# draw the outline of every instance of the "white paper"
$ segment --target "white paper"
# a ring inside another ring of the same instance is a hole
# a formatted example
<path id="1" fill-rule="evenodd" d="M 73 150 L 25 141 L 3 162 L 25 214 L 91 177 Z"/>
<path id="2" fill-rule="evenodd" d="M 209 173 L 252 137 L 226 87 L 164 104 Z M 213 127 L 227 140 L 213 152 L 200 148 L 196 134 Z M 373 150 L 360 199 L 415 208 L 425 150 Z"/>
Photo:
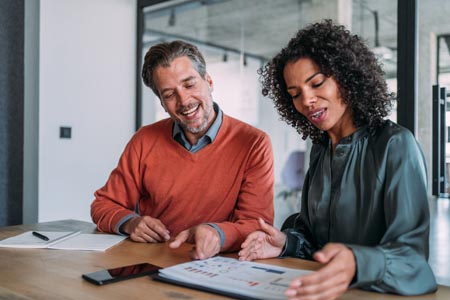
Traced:
<path id="1" fill-rule="evenodd" d="M 51 246 L 49 248 L 55 249 L 68 250 L 81 250 L 100 251 L 104 251 L 125 239 L 127 236 L 121 236 L 113 234 L 91 234 L 83 233 L 70 238 L 71 239 L 66 239 Z"/>
<path id="2" fill-rule="evenodd" d="M 50 241 L 45 241 L 33 235 L 31 230 L 29 231 L 0 241 L 0 247 L 21 248 L 47 248 L 51 249 L 74 250 L 104 251 L 109 248 L 125 239 L 127 237 L 113 234 L 92 234 L 82 233 L 79 231 L 66 232 L 44 231 L 38 231 L 39 233 L 48 237 Z"/>
<path id="3" fill-rule="evenodd" d="M 223 257 L 214 257 L 206 260 L 197 260 L 163 269 L 159 271 L 160 276 L 192 284 L 252 297 L 259 299 L 285 299 L 284 293 L 291 281 L 295 278 L 311 273 L 312 271 L 288 268 L 253 262 L 242 262 L 236 259 Z"/>
<path id="4" fill-rule="evenodd" d="M 0 247 L 28 248 L 47 248 L 54 243 L 62 240 L 65 238 L 69 238 L 80 233 L 81 232 L 73 231 L 68 232 L 66 231 L 62 232 L 46 231 L 37 231 L 41 234 L 49 238 L 49 240 L 45 241 L 33 235 L 31 230 L 18 235 L 0 241 Z"/>

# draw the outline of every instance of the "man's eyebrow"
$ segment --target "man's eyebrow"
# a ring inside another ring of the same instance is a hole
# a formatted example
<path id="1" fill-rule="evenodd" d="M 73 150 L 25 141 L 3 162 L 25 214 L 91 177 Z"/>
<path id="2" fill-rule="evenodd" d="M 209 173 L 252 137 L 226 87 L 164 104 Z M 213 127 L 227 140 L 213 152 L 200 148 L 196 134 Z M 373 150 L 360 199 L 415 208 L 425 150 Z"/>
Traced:
<path id="1" fill-rule="evenodd" d="M 195 79 L 195 76 L 189 76 L 181 80 L 182 83 L 184 83 Z M 162 94 L 167 91 L 172 90 L 172 88 L 165 88 L 160 91 L 161 95 Z"/>
<path id="2" fill-rule="evenodd" d="M 181 81 L 184 82 L 190 81 L 196 78 L 194 77 L 196 76 L 190 76 L 186 78 Z"/>

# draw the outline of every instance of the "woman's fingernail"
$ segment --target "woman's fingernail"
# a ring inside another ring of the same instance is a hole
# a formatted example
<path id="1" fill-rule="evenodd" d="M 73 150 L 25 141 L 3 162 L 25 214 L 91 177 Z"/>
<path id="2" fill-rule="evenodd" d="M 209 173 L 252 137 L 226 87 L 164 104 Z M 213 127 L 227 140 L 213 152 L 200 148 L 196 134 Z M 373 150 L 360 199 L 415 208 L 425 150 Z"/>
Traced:
<path id="1" fill-rule="evenodd" d="M 295 296 L 297 294 L 296 290 L 292 289 L 287 289 L 285 292 L 285 296 Z"/>
<path id="2" fill-rule="evenodd" d="M 302 285 L 301 280 L 294 280 L 291 282 L 291 286 L 300 287 Z"/>

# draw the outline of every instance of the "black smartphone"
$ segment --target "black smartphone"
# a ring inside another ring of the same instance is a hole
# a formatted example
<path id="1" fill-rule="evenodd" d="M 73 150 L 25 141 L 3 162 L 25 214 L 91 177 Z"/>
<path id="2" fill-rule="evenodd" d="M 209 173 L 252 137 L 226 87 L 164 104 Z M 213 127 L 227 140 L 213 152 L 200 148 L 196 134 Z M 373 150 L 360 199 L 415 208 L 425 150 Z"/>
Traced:
<path id="1" fill-rule="evenodd" d="M 82 274 L 82 278 L 92 283 L 99 285 L 103 285 L 109 283 L 115 282 L 147 275 L 153 274 L 158 272 L 161 267 L 148 263 L 141 263 L 137 264 L 108 269 L 106 269 L 90 273 Z"/>

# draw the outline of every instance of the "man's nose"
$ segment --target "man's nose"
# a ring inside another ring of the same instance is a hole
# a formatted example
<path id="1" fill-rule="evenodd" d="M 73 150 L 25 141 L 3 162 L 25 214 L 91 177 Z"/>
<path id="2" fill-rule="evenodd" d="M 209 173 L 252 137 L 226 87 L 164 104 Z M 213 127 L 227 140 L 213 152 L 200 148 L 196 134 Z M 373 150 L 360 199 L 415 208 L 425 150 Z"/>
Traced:
<path id="1" fill-rule="evenodd" d="M 189 95 L 188 91 L 180 90 L 178 91 L 177 92 L 177 100 L 180 105 L 184 105 L 188 104 L 189 100 Z"/>

